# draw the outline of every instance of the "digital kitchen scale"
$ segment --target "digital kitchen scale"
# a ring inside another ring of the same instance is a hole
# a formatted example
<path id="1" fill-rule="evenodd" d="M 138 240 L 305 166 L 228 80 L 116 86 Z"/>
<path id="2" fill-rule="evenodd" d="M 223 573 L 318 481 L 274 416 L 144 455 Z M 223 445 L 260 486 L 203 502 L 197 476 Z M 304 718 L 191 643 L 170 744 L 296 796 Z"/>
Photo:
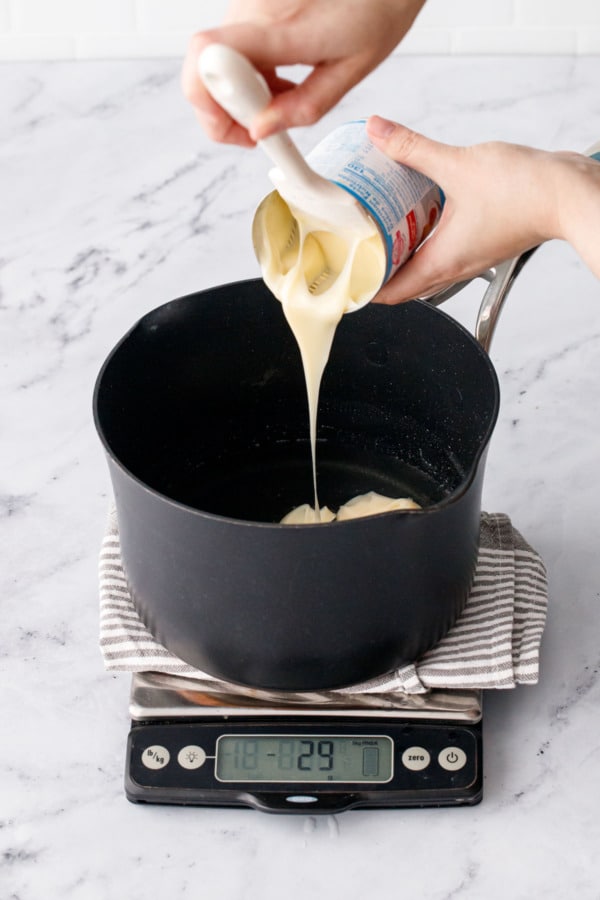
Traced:
<path id="1" fill-rule="evenodd" d="M 132 724 L 128 740 L 125 787 L 127 799 L 134 802 L 229 807 L 248 807 L 271 813 L 336 813 L 353 808 L 438 807 L 477 804 L 482 796 L 481 690 L 434 690 L 425 695 L 319 692 L 302 694 L 237 688 L 227 689 L 217 683 L 154 673 L 133 675 L 130 702 Z"/>

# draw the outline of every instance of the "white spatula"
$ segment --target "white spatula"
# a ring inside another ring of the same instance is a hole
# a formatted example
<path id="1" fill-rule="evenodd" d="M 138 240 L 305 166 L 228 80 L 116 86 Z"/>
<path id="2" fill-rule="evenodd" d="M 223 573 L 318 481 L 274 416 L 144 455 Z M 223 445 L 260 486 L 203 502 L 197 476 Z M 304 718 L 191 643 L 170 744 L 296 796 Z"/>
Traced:
<path id="1" fill-rule="evenodd" d="M 373 227 L 365 210 L 347 191 L 324 178 L 311 169 L 286 132 L 282 131 L 258 142 L 277 168 L 268 174 L 279 193 L 292 209 L 306 213 L 324 229 L 332 231 L 356 229 L 371 233 Z M 235 121 L 247 128 L 261 111 L 267 107 L 273 97 L 264 78 L 243 55 L 223 44 L 210 44 L 200 55 L 198 67 L 202 81 L 213 98 Z"/>

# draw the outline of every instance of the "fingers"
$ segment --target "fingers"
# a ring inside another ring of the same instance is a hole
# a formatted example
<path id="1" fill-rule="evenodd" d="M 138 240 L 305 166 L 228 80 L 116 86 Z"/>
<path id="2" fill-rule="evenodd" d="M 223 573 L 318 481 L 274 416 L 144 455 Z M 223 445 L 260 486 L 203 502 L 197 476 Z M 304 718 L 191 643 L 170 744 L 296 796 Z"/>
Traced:
<path id="1" fill-rule="evenodd" d="M 181 78 L 181 86 L 184 96 L 195 108 L 203 108 L 206 104 L 209 108 L 214 104 L 200 79 L 198 71 L 198 60 L 203 49 L 211 43 L 210 32 L 194 34 L 189 43 L 182 67 Z"/>
<path id="2" fill-rule="evenodd" d="M 373 302 L 388 305 L 395 305 L 415 298 L 427 296 L 453 283 L 453 279 L 448 277 L 444 278 L 443 274 L 434 274 L 428 264 L 427 255 L 424 247 L 418 251 L 400 269 L 392 279 L 386 283 L 375 297 Z"/>
<path id="3" fill-rule="evenodd" d="M 196 34 L 191 39 L 182 69 L 181 84 L 184 95 L 194 107 L 198 118 L 207 134 L 215 141 L 250 144 L 283 129 L 312 124 L 317 121 L 337 103 L 369 70 L 361 54 L 352 54 L 324 61 L 319 41 L 315 42 L 317 46 L 308 46 L 297 29 L 280 25 L 275 29 L 269 29 L 246 21 L 242 24 L 232 24 Z M 255 119 L 249 132 L 234 123 L 228 114 L 217 105 L 205 88 L 198 72 L 198 59 L 204 48 L 214 42 L 225 43 L 247 57 L 265 77 L 274 95 L 273 102 Z M 300 63 L 301 61 L 314 67 L 305 79 L 298 84 L 278 77 L 275 67 Z"/>
<path id="4" fill-rule="evenodd" d="M 198 119 L 209 137 L 216 141 L 249 145 L 281 130 L 313 124 L 332 108 L 359 79 L 359 74 L 354 75 L 354 66 L 346 61 L 339 61 L 317 65 L 302 83 L 298 84 L 278 77 L 274 69 L 262 71 L 275 97 L 268 107 L 256 117 L 249 131 L 234 123 L 230 116 L 212 99 L 199 77 L 197 65 L 200 52 L 206 46 L 205 33 L 197 37 L 202 41 L 193 41 L 184 61 L 181 80 L 183 93 L 195 108 Z"/>
<path id="5" fill-rule="evenodd" d="M 181 86 L 184 95 L 193 106 L 196 116 L 202 127 L 210 138 L 221 143 L 231 143 L 246 146 L 253 146 L 254 142 L 250 137 L 246 129 L 234 122 L 232 118 L 214 101 L 204 86 L 198 72 L 198 59 L 203 49 L 211 43 L 210 32 L 195 35 L 190 42 L 186 56 L 183 63 L 181 75 Z"/>
<path id="6" fill-rule="evenodd" d="M 194 107 L 198 120 L 210 138 L 219 142 L 252 146 L 255 142 L 246 129 L 239 125 L 214 101 L 204 85 L 198 71 L 198 60 L 203 50 L 211 43 L 225 43 L 249 58 L 266 79 L 272 91 L 277 93 L 295 88 L 295 84 L 278 76 L 271 60 L 273 56 L 267 30 L 250 23 L 242 25 L 230 25 L 198 33 L 191 38 L 182 67 L 181 85 L 184 96 Z M 277 63 L 283 65 L 294 60 L 291 48 L 286 48 L 284 35 L 279 35 Z M 278 130 L 286 124 L 279 125 L 279 114 L 272 117 L 271 127 L 261 132 L 260 137 Z"/>
<path id="7" fill-rule="evenodd" d="M 425 297 L 458 281 L 476 274 L 478 270 L 471 261 L 465 258 L 460 226 L 455 219 L 452 199 L 461 169 L 460 163 L 465 161 L 465 148 L 449 146 L 429 139 L 410 129 L 389 120 L 373 115 L 367 122 L 367 131 L 374 144 L 394 160 L 417 170 L 439 184 L 446 195 L 446 206 L 434 233 L 382 289 L 374 300 L 379 303 L 394 304 L 418 297 Z"/>
<path id="8" fill-rule="evenodd" d="M 407 165 L 426 175 L 446 189 L 445 185 L 452 176 L 457 158 L 461 153 L 463 148 L 449 146 L 429 139 L 411 129 L 378 116 L 371 116 L 367 122 L 367 133 L 376 146 L 397 162 Z"/>
<path id="9" fill-rule="evenodd" d="M 232 118 L 218 107 L 217 112 L 213 115 L 203 110 L 195 109 L 194 112 L 198 121 L 203 129 L 210 138 L 218 143 L 227 144 L 233 144 L 250 148 L 255 146 L 255 142 L 244 127 L 235 122 Z"/>
<path id="10" fill-rule="evenodd" d="M 317 65 L 301 84 L 294 84 L 288 89 L 277 94 L 268 108 L 256 118 L 250 130 L 251 136 L 257 141 L 280 130 L 314 124 L 333 107 L 358 80 L 360 76 L 352 63 L 345 60 Z"/>
<path id="11" fill-rule="evenodd" d="M 476 276 L 487 267 L 479 259 L 467 252 L 468 242 L 464 240 L 460 232 L 457 236 L 452 222 L 444 221 L 444 214 L 435 232 L 414 254 L 382 288 L 373 301 L 391 306 L 411 299 L 426 297 L 449 286 Z"/>

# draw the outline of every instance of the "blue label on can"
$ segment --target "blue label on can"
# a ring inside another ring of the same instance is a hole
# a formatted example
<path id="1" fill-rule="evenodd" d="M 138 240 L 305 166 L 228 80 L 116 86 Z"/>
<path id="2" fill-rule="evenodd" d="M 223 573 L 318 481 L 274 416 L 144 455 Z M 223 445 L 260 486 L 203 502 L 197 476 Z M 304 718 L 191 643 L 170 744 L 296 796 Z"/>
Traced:
<path id="1" fill-rule="evenodd" d="M 401 266 L 437 223 L 444 201 L 444 196 L 438 185 L 422 174 L 389 158 L 369 140 L 364 119 L 339 126 L 308 155 L 307 161 L 318 173 L 346 190 L 360 202 L 378 225 L 386 248 L 386 281 Z"/>

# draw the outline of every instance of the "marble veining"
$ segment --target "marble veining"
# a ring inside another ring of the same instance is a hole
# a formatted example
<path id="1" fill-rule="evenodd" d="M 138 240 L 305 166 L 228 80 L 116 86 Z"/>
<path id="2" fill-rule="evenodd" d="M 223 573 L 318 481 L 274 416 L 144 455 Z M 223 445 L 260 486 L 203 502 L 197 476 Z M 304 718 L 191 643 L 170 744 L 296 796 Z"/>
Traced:
<path id="1" fill-rule="evenodd" d="M 485 695 L 485 791 L 483 804 L 472 809 L 357 812 L 334 816 L 269 817 L 248 811 L 137 807 L 126 802 L 122 787 L 129 677 L 104 673 L 98 648 L 97 558 L 110 500 L 108 473 L 92 422 L 91 399 L 96 375 L 110 348 L 141 315 L 172 297 L 258 274 L 250 239 L 251 212 L 269 188 L 262 154 L 208 143 L 179 91 L 179 62 L 167 61 L 4 64 L 0 97 L 0 176 L 2 191 L 0 261 L 0 420 L 2 432 L 0 483 L 2 737 L 0 741 L 0 899 L 17 900 L 212 896 L 256 900 L 318 896 L 352 898 L 389 895 L 440 900 L 600 899 L 600 652 L 599 460 L 600 456 L 600 285 L 568 247 L 556 242 L 541 248 L 520 274 L 498 326 L 491 353 L 501 382 L 502 406 L 488 458 L 484 504 L 489 511 L 505 511 L 545 560 L 551 587 L 539 685 Z M 335 123 L 373 112 L 390 115 L 437 138 L 460 143 L 499 138 L 551 148 L 583 149 L 600 137 L 599 58 L 393 58 L 343 101 L 323 122 L 298 134 L 299 146 L 308 151 Z M 447 304 L 448 313 L 472 328 L 483 285 L 475 282 Z"/>

